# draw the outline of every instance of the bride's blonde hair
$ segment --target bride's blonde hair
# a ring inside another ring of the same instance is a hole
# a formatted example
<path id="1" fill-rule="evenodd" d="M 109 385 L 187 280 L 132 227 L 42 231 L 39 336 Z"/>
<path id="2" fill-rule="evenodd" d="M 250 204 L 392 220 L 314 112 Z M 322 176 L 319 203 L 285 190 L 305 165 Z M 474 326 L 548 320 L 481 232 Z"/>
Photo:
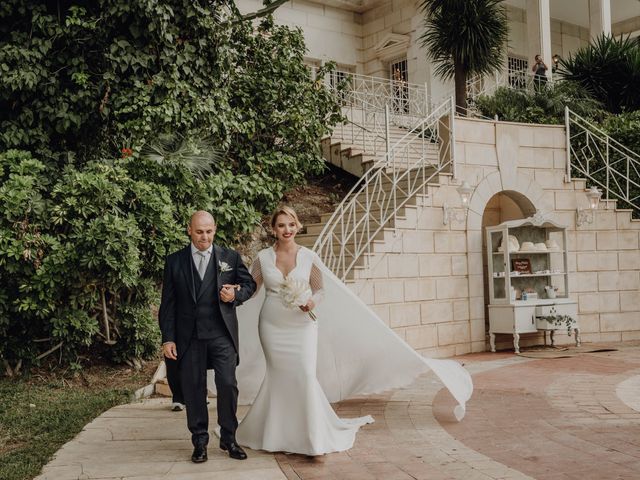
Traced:
<path id="1" fill-rule="evenodd" d="M 272 228 L 275 228 L 277 217 L 282 214 L 287 215 L 293 218 L 297 228 L 300 229 L 303 227 L 294 209 L 287 205 L 280 205 L 274 212 L 271 218 L 271 224 Z"/>

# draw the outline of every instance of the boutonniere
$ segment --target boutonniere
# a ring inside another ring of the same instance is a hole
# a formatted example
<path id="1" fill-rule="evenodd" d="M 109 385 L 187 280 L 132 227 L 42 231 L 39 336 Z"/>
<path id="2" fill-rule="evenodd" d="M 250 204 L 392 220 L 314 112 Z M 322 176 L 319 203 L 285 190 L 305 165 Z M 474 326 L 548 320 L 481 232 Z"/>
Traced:
<path id="1" fill-rule="evenodd" d="M 219 268 L 219 272 L 222 273 L 228 272 L 232 270 L 232 268 L 226 262 L 220 261 L 218 263 Z"/>

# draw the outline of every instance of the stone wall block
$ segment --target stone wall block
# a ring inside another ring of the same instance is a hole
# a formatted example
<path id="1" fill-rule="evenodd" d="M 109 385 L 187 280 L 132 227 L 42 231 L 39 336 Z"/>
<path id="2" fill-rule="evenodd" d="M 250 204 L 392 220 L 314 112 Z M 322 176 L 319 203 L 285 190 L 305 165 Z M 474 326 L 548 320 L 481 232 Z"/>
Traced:
<path id="1" fill-rule="evenodd" d="M 636 291 L 630 291 L 626 292 L 622 291 L 624 292 L 620 292 L 620 310 L 623 312 L 630 312 L 634 311 L 636 312 L 640 312 L 640 293 Z M 640 320 L 640 313 L 638 313 L 638 317 Z M 640 329 L 640 325 L 638 325 L 638 329 Z"/>
<path id="2" fill-rule="evenodd" d="M 601 292 L 598 294 L 599 302 L 599 313 L 609 313 L 620 312 L 620 297 L 618 291 L 614 291 L 612 292 Z"/>
<path id="3" fill-rule="evenodd" d="M 598 294 L 590 293 L 578 295 L 578 310 L 581 315 L 581 318 L 586 315 L 581 314 L 598 313 L 600 307 L 599 298 Z"/>
<path id="4" fill-rule="evenodd" d="M 586 332 L 600 332 L 600 323 L 598 314 L 580 314 L 578 320 L 580 328 L 581 333 Z"/>
<path id="5" fill-rule="evenodd" d="M 424 277 L 447 276 L 451 275 L 451 261 L 449 255 L 435 254 L 427 254 L 423 255 L 419 255 L 419 266 L 420 276 Z"/>
<path id="6" fill-rule="evenodd" d="M 401 280 L 379 280 L 374 282 L 374 295 L 376 304 L 399 303 L 404 301 L 404 282 Z"/>
<path id="7" fill-rule="evenodd" d="M 629 312 L 625 313 L 604 313 L 600 315 L 600 327 L 602 332 L 614 332 L 638 330 L 640 325 L 639 326 L 638 312 Z"/>
<path id="8" fill-rule="evenodd" d="M 389 306 L 389 321 L 391 327 L 406 327 L 420 325 L 421 323 L 421 319 L 420 304 L 416 303 L 410 304 L 394 304 Z"/>
<path id="9" fill-rule="evenodd" d="M 433 232 L 422 230 L 407 230 L 402 232 L 403 252 L 408 253 L 429 253 L 434 251 L 434 243 Z"/>
<path id="10" fill-rule="evenodd" d="M 399 255 L 394 255 L 388 259 L 389 278 L 400 278 L 415 277 L 419 276 L 419 271 L 418 254 L 405 254 Z"/>
<path id="11" fill-rule="evenodd" d="M 464 299 L 462 300 L 457 300 L 453 302 L 453 321 L 464 321 L 469 320 L 470 316 L 469 311 L 469 299 Z"/>
<path id="12" fill-rule="evenodd" d="M 468 298 L 468 280 L 464 277 L 446 277 L 436 279 L 436 291 L 438 299 L 463 298 Z"/>
<path id="13" fill-rule="evenodd" d="M 637 250 L 639 247 L 639 236 L 637 231 L 621 231 L 618 234 L 619 249 L 624 250 Z"/>
<path id="14" fill-rule="evenodd" d="M 405 331 L 406 340 L 412 348 L 418 350 L 437 346 L 437 327 L 434 325 L 420 325 L 422 326 L 411 327 L 407 327 Z"/>
<path id="15" fill-rule="evenodd" d="M 597 245 L 597 250 L 618 250 L 618 232 L 614 231 L 596 231 Z"/>
<path id="16" fill-rule="evenodd" d="M 454 255 L 451 257 L 452 273 L 453 275 L 458 276 L 467 275 L 467 255 Z"/>
<path id="17" fill-rule="evenodd" d="M 422 278 L 418 279 L 405 280 L 404 285 L 404 298 L 406 302 L 432 300 L 436 298 L 436 280 L 432 278 Z"/>
<path id="18" fill-rule="evenodd" d="M 423 324 L 448 323 L 453 321 L 453 307 L 452 302 L 430 302 L 421 304 L 421 320 Z"/>
<path id="19" fill-rule="evenodd" d="M 596 236 L 595 232 L 585 232 L 578 231 L 576 234 L 576 240 L 577 242 L 576 249 L 580 251 L 592 251 L 596 250 Z"/>
<path id="20" fill-rule="evenodd" d="M 584 292 L 598 292 L 598 273 L 594 272 L 578 272 L 573 275 L 574 281 L 571 282 L 572 287 L 572 291 L 577 293 Z"/>
<path id="21" fill-rule="evenodd" d="M 595 220 L 595 225 L 598 230 L 617 230 L 617 215 L 615 210 L 597 210 L 594 212 Z"/>
<path id="22" fill-rule="evenodd" d="M 435 250 L 436 253 L 465 253 L 467 250 L 466 234 L 462 232 L 434 232 Z"/>
<path id="23" fill-rule="evenodd" d="M 465 323 L 459 323 L 441 324 L 437 325 L 438 339 L 438 345 L 464 344 L 470 341 L 470 331 L 468 323 L 464 322 Z"/>

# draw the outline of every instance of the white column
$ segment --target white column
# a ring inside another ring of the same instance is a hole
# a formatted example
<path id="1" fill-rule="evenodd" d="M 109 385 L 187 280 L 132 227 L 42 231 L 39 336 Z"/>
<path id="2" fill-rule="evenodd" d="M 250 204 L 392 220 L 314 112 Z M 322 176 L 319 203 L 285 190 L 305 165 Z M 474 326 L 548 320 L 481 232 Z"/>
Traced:
<path id="1" fill-rule="evenodd" d="M 594 39 L 602 34 L 611 35 L 611 11 L 610 0 L 589 0 L 590 34 L 590 38 Z"/>
<path id="2" fill-rule="evenodd" d="M 551 48 L 550 9 L 549 0 L 526 0 L 526 9 L 529 69 L 531 69 L 535 62 L 535 55 L 540 54 L 548 68 L 546 74 L 548 78 L 551 78 L 552 57 Z"/>

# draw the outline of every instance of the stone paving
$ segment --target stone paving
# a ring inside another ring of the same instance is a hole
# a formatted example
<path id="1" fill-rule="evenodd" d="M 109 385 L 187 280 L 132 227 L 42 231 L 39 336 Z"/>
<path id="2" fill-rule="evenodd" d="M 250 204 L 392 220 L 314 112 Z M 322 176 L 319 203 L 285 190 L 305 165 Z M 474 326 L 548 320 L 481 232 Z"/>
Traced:
<path id="1" fill-rule="evenodd" d="M 341 402 L 335 406 L 342 417 L 372 414 L 377 422 L 360 430 L 354 449 L 311 459 L 305 456 L 248 451 L 249 460 L 241 462 L 232 460 L 216 448 L 209 448 L 209 462 L 197 465 L 190 462 L 191 450 L 184 413 L 169 412 L 167 399 L 152 399 L 111 409 L 88 425 L 76 438 L 64 446 L 44 469 L 38 480 L 104 479 L 149 480 L 153 479 L 184 480 L 190 479 L 261 480 L 342 480 L 439 480 L 546 479 L 551 480 L 640 479 L 640 343 L 619 345 L 617 352 L 587 353 L 568 358 L 533 359 L 516 356 L 512 353 L 485 353 L 458 357 L 473 375 L 475 389 L 464 420 L 458 424 L 449 415 L 453 399 L 431 374 L 422 376 L 408 388 L 377 396 Z M 243 416 L 247 408 L 241 408 L 238 415 Z"/>

